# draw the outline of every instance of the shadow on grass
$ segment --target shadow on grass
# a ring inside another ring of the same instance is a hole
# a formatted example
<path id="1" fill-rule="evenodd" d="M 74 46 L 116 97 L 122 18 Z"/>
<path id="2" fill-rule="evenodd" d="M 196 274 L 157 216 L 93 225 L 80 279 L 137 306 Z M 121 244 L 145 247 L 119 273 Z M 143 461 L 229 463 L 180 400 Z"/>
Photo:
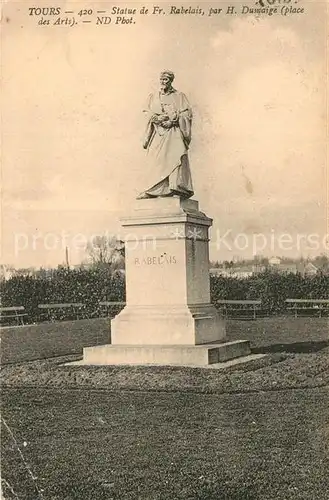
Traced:
<path id="1" fill-rule="evenodd" d="M 324 341 L 313 341 L 282 344 L 275 344 L 271 345 L 252 348 L 252 353 L 257 354 L 278 353 L 282 352 L 293 353 L 303 353 L 305 354 L 310 353 L 314 353 L 326 348 L 329 347 L 329 340 Z"/>

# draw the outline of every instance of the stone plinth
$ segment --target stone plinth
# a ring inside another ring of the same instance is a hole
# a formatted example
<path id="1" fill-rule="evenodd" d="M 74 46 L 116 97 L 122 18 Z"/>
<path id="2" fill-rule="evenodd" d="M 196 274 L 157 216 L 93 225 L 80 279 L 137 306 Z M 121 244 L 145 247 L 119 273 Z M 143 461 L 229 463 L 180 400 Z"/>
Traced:
<path id="1" fill-rule="evenodd" d="M 125 230 L 126 260 L 126 306 L 111 322 L 111 344 L 85 348 L 82 364 L 103 365 L 124 365 L 139 364 L 197 366 L 203 367 L 216 365 L 235 358 L 247 359 L 250 352 L 249 341 L 225 342 L 225 324 L 210 301 L 209 256 L 209 229 L 213 221 L 199 210 L 198 202 L 193 200 L 182 201 L 178 197 L 162 198 L 139 200 L 133 212 L 122 221 Z"/>
<path id="2" fill-rule="evenodd" d="M 199 210 L 198 202 L 193 200 L 182 200 L 178 197 L 143 199 L 136 202 L 135 210 L 121 221 L 126 231 L 125 239 L 126 247 L 126 295 L 127 305 L 123 310 L 111 323 L 111 337 L 113 345 L 196 345 L 225 340 L 225 326 L 216 309 L 210 302 L 209 257 L 209 229 L 213 221 Z"/>
<path id="3" fill-rule="evenodd" d="M 152 345 L 127 345 L 121 346 L 113 345 L 109 345 L 90 347 L 84 348 L 84 360 L 83 364 L 100 365 L 140 365 L 149 364 L 170 365 L 193 366 L 206 366 L 225 362 L 231 359 L 250 355 L 249 341 L 236 341 L 217 344 L 191 346 L 167 345 L 158 346 Z"/>

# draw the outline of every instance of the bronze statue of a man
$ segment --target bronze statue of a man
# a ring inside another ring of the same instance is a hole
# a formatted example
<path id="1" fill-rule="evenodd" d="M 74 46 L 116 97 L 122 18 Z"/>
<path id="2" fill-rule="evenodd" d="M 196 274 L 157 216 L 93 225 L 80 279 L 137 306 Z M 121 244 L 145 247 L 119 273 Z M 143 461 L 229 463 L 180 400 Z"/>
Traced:
<path id="1" fill-rule="evenodd" d="M 177 195 L 183 198 L 188 198 L 194 195 L 188 156 L 188 150 L 191 139 L 192 111 L 186 96 L 172 87 L 172 83 L 174 79 L 174 73 L 170 71 L 163 71 L 160 76 L 160 87 L 159 91 L 149 96 L 145 112 L 147 119 L 146 133 L 143 146 L 146 150 L 151 169 L 148 181 L 148 187 L 137 199 L 146 198 L 172 196 Z"/>

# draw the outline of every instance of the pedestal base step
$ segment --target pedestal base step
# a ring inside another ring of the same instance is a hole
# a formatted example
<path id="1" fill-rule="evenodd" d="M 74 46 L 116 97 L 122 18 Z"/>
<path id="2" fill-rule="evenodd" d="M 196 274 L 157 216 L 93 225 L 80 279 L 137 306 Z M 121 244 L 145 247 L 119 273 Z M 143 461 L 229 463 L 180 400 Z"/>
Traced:
<path id="1" fill-rule="evenodd" d="M 84 348 L 83 364 L 98 365 L 150 365 L 148 364 L 161 365 L 196 366 L 204 366 L 219 363 L 250 354 L 250 343 L 246 340 L 239 340 L 230 342 L 206 344 L 204 345 L 113 345 L 109 344 L 100 346 L 90 347 Z"/>

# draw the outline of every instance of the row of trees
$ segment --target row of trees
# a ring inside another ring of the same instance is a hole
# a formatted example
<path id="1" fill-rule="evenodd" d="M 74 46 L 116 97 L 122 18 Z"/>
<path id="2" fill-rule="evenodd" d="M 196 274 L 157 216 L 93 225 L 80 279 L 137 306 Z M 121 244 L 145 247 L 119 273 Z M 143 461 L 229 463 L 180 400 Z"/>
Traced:
<path id="1" fill-rule="evenodd" d="M 65 268 L 59 268 L 47 276 L 42 275 L 32 276 L 16 276 L 1 283 L 1 306 L 23 305 L 32 321 L 38 317 L 38 304 L 45 303 L 67 303 L 78 302 L 86 305 L 87 313 L 94 315 L 100 301 L 125 301 L 125 278 L 122 272 L 109 273 L 109 268 L 100 266 L 89 269 L 72 270 Z M 211 298 L 214 303 L 220 299 L 231 299 L 244 300 L 261 299 L 264 307 L 270 314 L 278 313 L 284 310 L 284 302 L 286 298 L 329 298 L 329 276 L 323 273 L 319 273 L 312 277 L 299 274 L 282 274 L 268 270 L 241 280 L 234 277 L 210 276 L 211 292 Z"/>

